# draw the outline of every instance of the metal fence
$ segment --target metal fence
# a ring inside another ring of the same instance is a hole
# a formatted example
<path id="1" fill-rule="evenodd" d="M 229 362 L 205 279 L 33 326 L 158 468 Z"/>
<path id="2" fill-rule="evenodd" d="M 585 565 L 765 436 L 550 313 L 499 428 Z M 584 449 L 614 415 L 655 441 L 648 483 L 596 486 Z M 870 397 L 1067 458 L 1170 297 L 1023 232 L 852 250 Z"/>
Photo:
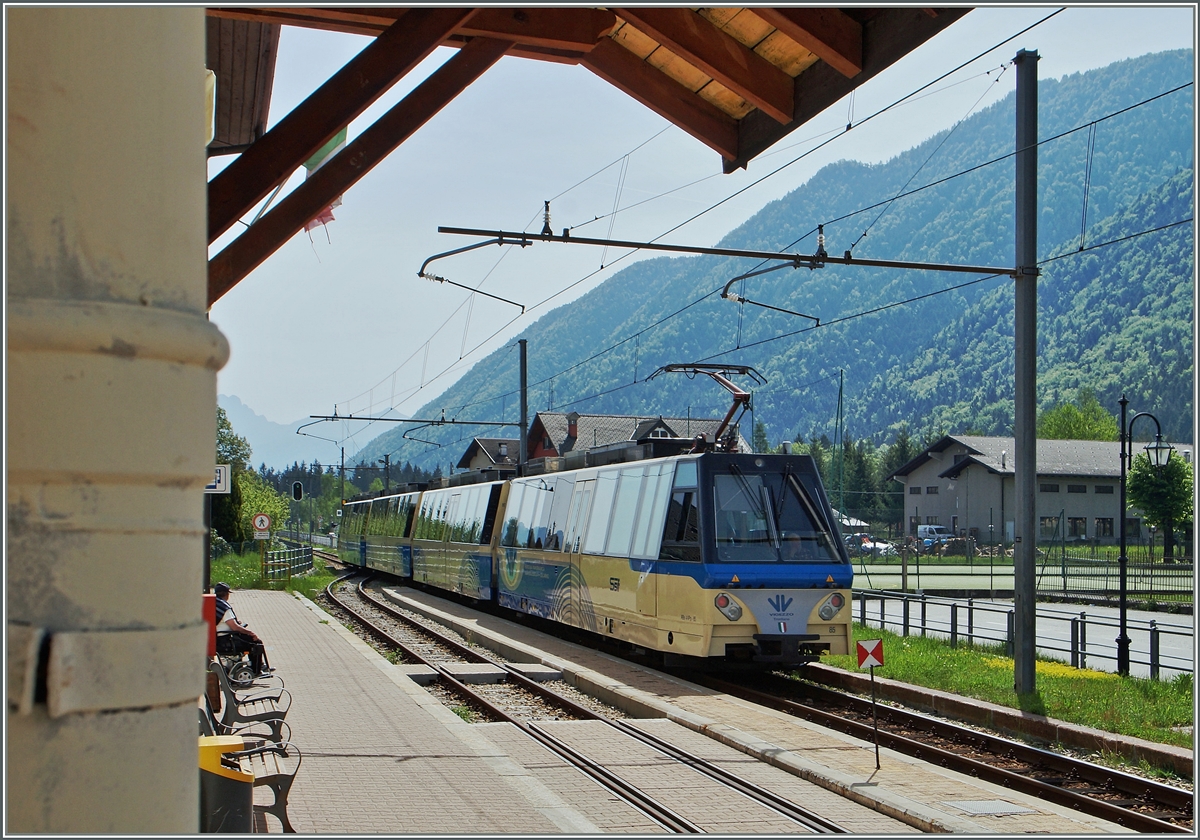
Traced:
<path id="1" fill-rule="evenodd" d="M 974 599 L 954 599 L 927 595 L 876 590 L 855 590 L 854 597 L 858 622 L 865 627 L 875 626 L 906 636 L 933 636 L 949 640 L 950 646 L 983 644 L 1002 645 L 1010 657 L 1013 653 L 1015 638 L 1014 623 L 1015 611 L 1011 604 Z M 1038 653 L 1079 668 L 1100 665 L 1102 670 L 1115 670 L 1118 621 L 1110 616 L 1089 615 L 1085 612 L 1038 606 L 1036 612 Z M 1126 624 L 1131 641 L 1130 664 L 1154 679 L 1193 671 L 1193 631 L 1190 623 L 1170 625 L 1156 620 L 1128 617 Z"/>
<path id="2" fill-rule="evenodd" d="M 294 576 L 305 574 L 311 571 L 313 567 L 313 550 L 311 545 L 302 547 L 275 550 L 266 552 L 263 568 L 263 578 L 269 580 L 289 579 Z"/>

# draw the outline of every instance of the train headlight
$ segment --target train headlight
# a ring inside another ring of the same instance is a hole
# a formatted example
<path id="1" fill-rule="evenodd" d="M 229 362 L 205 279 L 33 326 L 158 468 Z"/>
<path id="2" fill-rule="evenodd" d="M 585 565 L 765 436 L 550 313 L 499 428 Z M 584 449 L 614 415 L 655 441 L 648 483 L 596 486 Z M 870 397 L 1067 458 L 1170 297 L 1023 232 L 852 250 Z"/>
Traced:
<path id="1" fill-rule="evenodd" d="M 827 621 L 833 618 L 841 609 L 845 603 L 845 599 L 843 595 L 835 592 L 824 601 L 819 609 L 818 614 L 822 620 Z"/>
<path id="2" fill-rule="evenodd" d="M 727 594 L 722 592 L 718 594 L 714 600 L 714 603 L 718 610 L 730 621 L 736 621 L 742 617 L 742 608 Z"/>

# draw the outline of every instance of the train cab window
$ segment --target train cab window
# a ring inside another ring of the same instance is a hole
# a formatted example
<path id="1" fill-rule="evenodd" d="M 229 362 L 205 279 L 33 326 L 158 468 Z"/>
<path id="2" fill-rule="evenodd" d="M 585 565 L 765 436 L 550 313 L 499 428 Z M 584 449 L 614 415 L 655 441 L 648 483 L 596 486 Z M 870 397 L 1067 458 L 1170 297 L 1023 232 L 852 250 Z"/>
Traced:
<path id="1" fill-rule="evenodd" d="M 673 491 L 668 507 L 659 555 L 659 559 L 680 561 L 699 562 L 701 558 L 700 553 L 698 521 L 699 517 L 696 505 L 696 488 L 677 488 Z"/>

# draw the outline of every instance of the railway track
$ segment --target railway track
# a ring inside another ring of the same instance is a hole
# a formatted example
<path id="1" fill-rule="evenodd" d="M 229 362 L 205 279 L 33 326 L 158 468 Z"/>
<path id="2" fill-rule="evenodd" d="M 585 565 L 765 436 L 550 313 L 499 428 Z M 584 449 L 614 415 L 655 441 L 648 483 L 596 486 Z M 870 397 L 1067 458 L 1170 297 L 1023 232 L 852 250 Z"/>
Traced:
<path id="1" fill-rule="evenodd" d="M 1193 796 L 1192 792 L 912 711 L 883 705 L 878 707 L 878 738 L 881 746 L 1059 804 L 1140 832 L 1155 833 L 1193 833 Z M 872 702 L 858 696 L 771 674 L 758 675 L 741 685 L 699 673 L 687 673 L 687 679 L 873 743 L 875 737 Z"/>
<path id="2" fill-rule="evenodd" d="M 633 739 L 680 764 L 782 816 L 811 833 L 848 833 L 843 827 L 818 814 L 622 720 L 610 718 L 525 676 L 509 663 L 485 655 L 371 596 L 361 584 L 353 591 L 361 601 L 358 605 L 339 592 L 339 585 L 356 575 L 352 574 L 334 581 L 327 589 L 327 597 L 377 639 L 398 650 L 411 662 L 424 664 L 438 672 L 441 683 L 472 706 L 483 709 L 490 719 L 510 723 L 671 833 L 706 833 L 700 826 L 565 742 L 525 714 L 515 714 L 482 691 L 457 679 L 446 667 L 449 661 L 443 652 L 452 651 L 463 661 L 487 664 L 503 669 L 510 684 L 568 712 L 575 720 L 602 721 L 616 732 Z M 365 613 L 376 611 L 420 634 L 427 634 L 433 641 L 423 645 L 423 652 L 411 641 L 400 640 L 376 618 Z"/>
<path id="3" fill-rule="evenodd" d="M 1154 833 L 1192 833 L 1194 829 L 1193 792 L 972 728 L 895 707 L 879 705 L 879 743 L 896 751 L 1008 787 L 1141 832 Z M 764 706 L 772 707 L 873 743 L 875 735 L 870 701 L 857 696 L 776 675 L 760 675 L 736 685 L 705 674 L 672 672 L 676 675 Z"/>

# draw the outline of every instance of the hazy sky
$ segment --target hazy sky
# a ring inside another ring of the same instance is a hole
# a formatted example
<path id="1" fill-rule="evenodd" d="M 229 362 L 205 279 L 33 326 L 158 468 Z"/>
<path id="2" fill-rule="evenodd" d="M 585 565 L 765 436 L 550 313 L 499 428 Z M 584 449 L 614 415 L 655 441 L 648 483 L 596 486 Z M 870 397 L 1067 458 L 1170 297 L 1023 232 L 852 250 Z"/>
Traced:
<path id="1" fill-rule="evenodd" d="M 1015 72 L 998 72 L 1021 48 L 1040 52 L 1039 78 L 1057 78 L 1137 55 L 1195 45 L 1193 6 L 1125 7 L 1071 7 L 964 68 L 910 102 L 845 133 L 845 124 L 868 116 L 1045 17 L 1059 6 L 977 9 L 751 162 L 747 170 L 722 176 L 719 155 L 585 69 L 506 56 L 348 192 L 329 227 L 298 234 L 212 307 L 211 317 L 232 344 L 231 360 L 219 375 L 219 393 L 234 395 L 272 421 L 288 423 L 312 414 L 364 412 L 408 416 L 440 393 L 464 370 L 545 315 L 643 256 L 546 242 L 524 249 L 489 248 L 439 261 L 429 269 L 456 282 L 526 305 L 526 315 L 509 305 L 415 276 L 426 257 L 472 243 L 468 238 L 437 234 L 437 225 L 540 230 L 542 202 L 549 198 L 555 232 L 675 190 L 666 195 L 577 229 L 580 235 L 646 240 L 660 235 L 838 133 L 843 136 L 668 236 L 663 241 L 710 246 L 763 206 L 801 185 L 825 164 L 841 159 L 884 161 L 1013 91 Z M 283 27 L 269 121 L 274 124 L 370 41 L 366 37 Z M 454 52 L 441 48 L 350 126 L 350 141 Z M 314 440 L 312 456 L 325 461 L 337 453 L 336 445 Z M 210 160 L 210 178 L 231 159 Z M 237 233 L 235 229 L 212 246 L 213 255 Z M 285 186 L 285 193 L 303 180 L 302 169 Z M 347 458 L 368 438 L 347 443 Z"/>

